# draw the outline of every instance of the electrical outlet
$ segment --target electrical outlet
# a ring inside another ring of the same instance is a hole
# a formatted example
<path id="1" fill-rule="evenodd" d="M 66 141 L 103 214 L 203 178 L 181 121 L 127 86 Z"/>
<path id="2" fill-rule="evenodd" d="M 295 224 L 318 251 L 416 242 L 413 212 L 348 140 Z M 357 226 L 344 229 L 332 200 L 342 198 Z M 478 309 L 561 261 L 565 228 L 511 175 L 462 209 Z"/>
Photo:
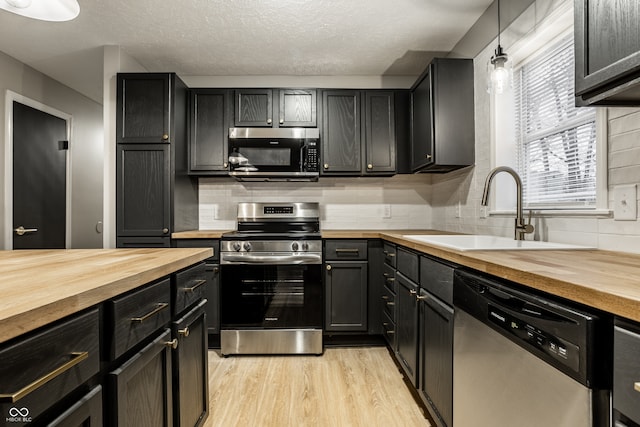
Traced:
<path id="1" fill-rule="evenodd" d="M 614 192 L 614 220 L 637 220 L 637 193 L 636 184 L 624 185 L 615 186 L 613 190 Z"/>
<path id="2" fill-rule="evenodd" d="M 391 205 L 387 204 L 383 205 L 383 218 L 390 218 L 392 217 L 391 210 Z"/>
<path id="3" fill-rule="evenodd" d="M 481 219 L 486 219 L 488 215 L 487 213 L 488 207 L 486 206 L 480 206 L 480 210 L 479 211 L 480 215 L 479 215 Z"/>

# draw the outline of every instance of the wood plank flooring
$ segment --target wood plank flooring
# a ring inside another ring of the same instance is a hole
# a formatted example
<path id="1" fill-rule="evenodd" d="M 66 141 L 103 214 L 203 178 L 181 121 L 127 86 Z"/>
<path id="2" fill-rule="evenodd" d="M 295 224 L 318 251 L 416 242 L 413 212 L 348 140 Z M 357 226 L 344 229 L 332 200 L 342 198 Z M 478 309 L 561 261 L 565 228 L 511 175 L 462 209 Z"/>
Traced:
<path id="1" fill-rule="evenodd" d="M 403 381 L 402 376 L 385 347 L 358 347 L 354 348 L 326 348 L 323 356 L 234 356 L 223 359 L 217 351 L 209 350 L 209 378 L 210 412 L 204 426 L 209 427 L 299 427 L 303 426 L 332 427 L 374 427 L 378 426 L 421 427 L 430 426 Z"/>

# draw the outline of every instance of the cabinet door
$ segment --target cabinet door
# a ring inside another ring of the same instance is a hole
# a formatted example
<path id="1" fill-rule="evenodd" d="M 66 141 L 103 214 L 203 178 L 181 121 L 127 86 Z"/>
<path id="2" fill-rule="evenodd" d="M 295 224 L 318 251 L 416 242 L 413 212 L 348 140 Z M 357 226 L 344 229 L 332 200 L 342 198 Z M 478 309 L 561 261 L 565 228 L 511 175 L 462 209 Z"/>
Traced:
<path id="1" fill-rule="evenodd" d="M 47 425 L 47 427 L 103 427 L 102 386 L 98 385 L 63 413 Z"/>
<path id="2" fill-rule="evenodd" d="M 325 264 L 325 289 L 326 293 L 325 310 L 325 331 L 367 331 L 367 283 L 368 279 L 367 270 L 367 262 L 345 262 L 338 261 Z"/>
<path id="3" fill-rule="evenodd" d="M 321 157 L 323 164 L 322 175 L 359 175 L 362 167 L 360 121 L 361 109 L 360 92 L 351 90 L 340 90 L 336 91 L 323 91 L 323 124 L 321 140 Z"/>
<path id="4" fill-rule="evenodd" d="M 189 173 L 197 175 L 226 175 L 228 171 L 228 146 L 229 108 L 230 98 L 228 90 L 206 89 L 195 89 L 190 92 L 189 160 Z"/>
<path id="5" fill-rule="evenodd" d="M 172 394 L 171 353 L 168 345 L 171 341 L 171 331 L 167 329 L 142 350 L 127 361 L 118 369 L 109 374 L 111 407 L 110 414 L 112 418 L 109 424 L 115 427 L 145 427 L 172 426 L 173 421 L 172 410 Z"/>
<path id="6" fill-rule="evenodd" d="M 614 363 L 613 386 L 613 408 L 623 414 L 634 422 L 640 424 L 640 394 L 637 389 L 640 382 L 640 361 L 638 357 L 640 350 L 640 328 L 634 327 L 635 331 L 616 325 L 614 328 Z"/>
<path id="7" fill-rule="evenodd" d="M 205 309 L 208 300 L 204 300 L 181 318 L 172 323 L 173 337 L 179 341 L 174 353 L 173 368 L 174 400 L 174 426 L 193 427 L 202 423 L 208 414 L 208 394 L 207 331 Z"/>
<path id="8" fill-rule="evenodd" d="M 422 291 L 421 295 L 423 299 L 420 303 L 420 335 L 419 392 L 429 406 L 429 410 L 434 416 L 440 418 L 446 426 L 452 427 L 453 406 L 453 309 L 426 292 Z"/>
<path id="9" fill-rule="evenodd" d="M 208 276 L 207 298 L 208 302 L 206 308 L 208 331 L 209 334 L 220 334 L 219 296 L 220 290 L 220 268 L 219 264 L 207 264 L 206 268 Z"/>
<path id="10" fill-rule="evenodd" d="M 598 93 L 605 92 L 603 104 L 638 105 L 640 101 L 640 89 L 634 88 L 625 96 L 625 83 L 632 81 L 636 87 L 640 76 L 640 28 L 637 24 L 640 20 L 640 4 L 635 0 L 575 0 L 575 41 L 576 65 L 575 88 L 576 94 L 585 98 L 596 97 L 596 101 L 600 101 Z"/>
<path id="11" fill-rule="evenodd" d="M 116 132 L 116 143 L 155 143 L 170 142 L 171 128 L 170 130 L 171 74 L 165 73 L 126 73 L 117 75 Z"/>
<path id="12" fill-rule="evenodd" d="M 429 65 L 422 81 L 416 86 L 412 92 L 411 142 L 411 160 L 412 170 L 416 171 L 429 165 L 434 162 L 433 155 L 434 144 L 433 137 L 434 133 L 433 126 L 433 65 Z"/>
<path id="13" fill-rule="evenodd" d="M 271 89 L 239 89 L 235 91 L 235 126 L 240 127 L 273 127 L 273 117 L 272 104 L 273 93 Z"/>
<path id="14" fill-rule="evenodd" d="M 418 302 L 417 297 L 418 286 L 405 277 L 400 273 L 396 273 L 396 280 L 398 283 L 398 292 L 396 296 L 396 313 L 397 319 L 396 328 L 397 350 L 400 362 L 413 385 L 417 386 L 418 326 Z"/>
<path id="15" fill-rule="evenodd" d="M 164 237 L 170 235 L 170 146 L 166 144 L 118 144 L 117 151 L 116 201 L 117 205 L 117 236 L 122 237 L 130 236 L 147 237 Z"/>
<path id="16" fill-rule="evenodd" d="M 279 89 L 279 118 L 278 122 L 281 127 L 316 127 L 317 108 L 316 91 L 312 89 L 307 90 L 297 89 Z"/>
<path id="17" fill-rule="evenodd" d="M 396 150 L 395 127 L 394 98 L 394 93 L 390 91 L 366 91 L 365 96 L 365 159 L 366 165 L 364 169 L 366 174 L 393 174 L 396 170 Z"/>

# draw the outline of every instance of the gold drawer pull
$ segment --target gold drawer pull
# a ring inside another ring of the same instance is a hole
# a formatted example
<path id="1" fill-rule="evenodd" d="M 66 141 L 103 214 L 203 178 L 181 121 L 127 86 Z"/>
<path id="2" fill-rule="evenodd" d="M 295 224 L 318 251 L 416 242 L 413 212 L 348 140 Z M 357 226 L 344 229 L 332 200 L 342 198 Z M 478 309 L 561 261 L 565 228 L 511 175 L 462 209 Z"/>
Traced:
<path id="1" fill-rule="evenodd" d="M 5 403 L 14 403 L 36 390 L 48 382 L 54 379 L 83 361 L 88 358 L 89 354 L 88 352 L 73 352 L 69 355 L 73 357 L 70 360 L 54 370 L 22 388 L 22 389 L 14 393 L 0 394 L 0 402 Z"/>
<path id="2" fill-rule="evenodd" d="M 336 248 L 335 251 L 337 253 L 352 253 L 357 254 L 359 253 L 359 249 L 355 248 Z"/>
<path id="3" fill-rule="evenodd" d="M 634 385 L 634 390 L 638 392 L 640 392 L 640 382 L 635 382 Z"/>
<path id="4" fill-rule="evenodd" d="M 202 279 L 195 281 L 195 284 L 191 287 L 187 287 L 183 288 L 183 291 L 186 292 L 193 292 L 198 288 L 203 285 L 207 282 L 206 279 Z"/>
<path id="5" fill-rule="evenodd" d="M 130 320 L 133 322 L 137 322 L 141 323 L 151 317 L 158 313 L 169 306 L 169 304 L 167 303 L 158 303 L 155 309 L 154 309 L 150 312 L 140 317 L 132 317 Z"/>

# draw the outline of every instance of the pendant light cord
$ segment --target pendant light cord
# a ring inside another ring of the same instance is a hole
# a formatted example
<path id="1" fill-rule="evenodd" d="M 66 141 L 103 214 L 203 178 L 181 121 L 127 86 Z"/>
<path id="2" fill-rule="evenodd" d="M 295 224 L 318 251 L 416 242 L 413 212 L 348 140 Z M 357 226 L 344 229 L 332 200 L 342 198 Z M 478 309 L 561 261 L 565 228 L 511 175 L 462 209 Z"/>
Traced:
<path id="1" fill-rule="evenodd" d="M 498 46 L 500 46 L 500 44 L 501 24 L 500 16 L 501 16 L 500 0 L 498 0 Z"/>

